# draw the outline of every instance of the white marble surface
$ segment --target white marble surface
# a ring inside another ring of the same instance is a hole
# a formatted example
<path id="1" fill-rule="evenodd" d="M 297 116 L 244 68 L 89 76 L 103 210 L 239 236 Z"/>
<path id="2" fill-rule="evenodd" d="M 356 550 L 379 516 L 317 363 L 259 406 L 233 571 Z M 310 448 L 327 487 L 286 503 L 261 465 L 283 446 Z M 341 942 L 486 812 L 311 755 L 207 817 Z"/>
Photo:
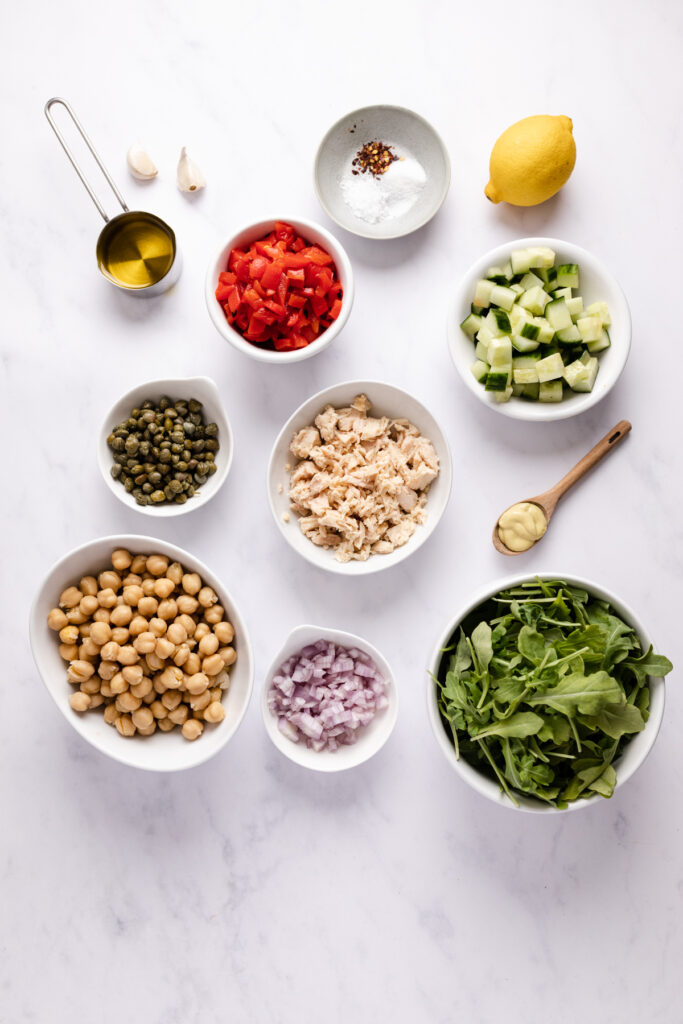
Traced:
<path id="1" fill-rule="evenodd" d="M 137 1020 L 165 1024 L 314 1021 L 401 1022 L 680 1023 L 683 869 L 680 672 L 671 677 L 664 726 L 648 763 L 611 801 L 565 817 L 530 817 L 491 806 L 458 781 L 435 746 L 425 714 L 425 662 L 442 623 L 475 586 L 511 570 L 490 545 L 490 526 L 501 507 L 552 482 L 622 416 L 633 420 L 632 437 L 565 503 L 543 545 L 523 564 L 589 574 L 617 591 L 646 617 L 663 652 L 680 662 L 680 378 L 674 301 L 680 268 L 680 91 L 681 7 L 675 2 L 542 5 L 419 3 L 271 4 L 126 0 L 107 8 L 64 0 L 60 5 L 15 5 L 6 17 L 1 68 L 5 129 L 1 154 L 2 405 L 4 470 L 0 1018 L 4 1023 Z M 95 437 L 102 415 L 120 393 L 147 377 L 207 373 L 219 383 L 234 426 L 236 453 L 229 483 L 212 503 L 177 521 L 158 522 L 157 534 L 195 551 L 227 582 L 247 615 L 260 676 L 290 627 L 308 619 L 363 633 L 396 668 L 402 706 L 394 737 L 374 760 L 339 778 L 309 775 L 281 757 L 266 739 L 256 699 L 235 739 L 213 762 L 171 778 L 125 770 L 84 745 L 52 705 L 30 660 L 26 626 L 31 597 L 50 564 L 70 548 L 105 532 L 148 532 L 155 524 L 116 502 L 97 475 Z M 326 220 L 315 201 L 310 173 L 316 144 L 332 119 L 375 100 L 405 104 L 428 116 L 443 134 L 454 164 L 451 192 L 437 220 L 412 238 L 377 244 L 342 235 L 357 274 L 357 300 L 348 327 L 328 351 L 305 363 L 276 369 L 247 360 L 220 341 L 203 308 L 202 284 L 209 253 L 234 226 L 272 211 Z M 440 529 L 420 552 L 393 572 L 349 581 L 317 572 L 287 548 L 270 518 L 265 496 L 266 457 L 282 421 L 312 391 L 350 377 L 381 377 L 413 390 L 444 424 L 454 450 L 455 490 Z M 633 312 L 634 344 L 625 373 L 609 398 L 583 417 L 545 427 L 505 421 L 469 397 L 448 360 L 443 321 L 451 285 L 479 252 L 507 239 L 540 232 L 568 238 L 602 256 L 623 284 Z M 185 251 L 185 271 L 174 294 L 144 303 L 117 293 L 98 276 L 93 255 L 99 220 L 43 118 L 42 105 L 54 93 L 70 98 L 129 200 L 170 219 Z M 558 199 L 528 212 L 489 205 L 483 195 L 490 145 L 508 123 L 533 112 L 568 113 L 574 120 L 579 159 L 570 184 Z M 141 187 L 125 173 L 124 152 L 136 135 L 146 140 L 162 171 L 158 181 Z M 174 188 L 175 159 L 186 143 L 209 178 L 206 192 L 188 200 Z"/>

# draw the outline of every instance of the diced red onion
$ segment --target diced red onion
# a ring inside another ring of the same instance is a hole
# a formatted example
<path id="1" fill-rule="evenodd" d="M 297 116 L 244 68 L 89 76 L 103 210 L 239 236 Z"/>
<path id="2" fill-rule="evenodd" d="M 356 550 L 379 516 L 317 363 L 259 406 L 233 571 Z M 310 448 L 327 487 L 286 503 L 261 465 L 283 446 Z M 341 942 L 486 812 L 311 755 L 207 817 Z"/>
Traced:
<path id="1" fill-rule="evenodd" d="M 355 743 L 359 730 L 369 725 L 376 713 L 388 708 L 387 684 L 369 655 L 354 648 L 346 648 L 322 639 L 313 644 L 306 645 L 301 651 L 284 662 L 273 677 L 267 700 L 269 709 L 278 719 L 278 729 L 293 742 L 303 741 L 310 749 L 336 751 L 340 746 Z"/>

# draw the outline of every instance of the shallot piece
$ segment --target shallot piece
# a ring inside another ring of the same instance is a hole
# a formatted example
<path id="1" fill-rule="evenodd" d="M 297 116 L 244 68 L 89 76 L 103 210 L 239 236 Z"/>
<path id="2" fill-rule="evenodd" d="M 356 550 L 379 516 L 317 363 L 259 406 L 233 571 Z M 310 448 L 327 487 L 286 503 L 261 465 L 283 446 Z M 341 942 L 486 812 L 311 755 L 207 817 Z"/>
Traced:
<path id="1" fill-rule="evenodd" d="M 347 648 L 322 639 L 307 646 L 284 662 L 274 675 L 267 699 L 269 710 L 278 720 L 278 729 L 292 742 L 304 742 L 310 749 L 335 751 L 341 746 L 356 743 L 358 731 L 369 724 L 377 712 L 388 708 L 387 683 L 370 656 L 356 648 Z"/>

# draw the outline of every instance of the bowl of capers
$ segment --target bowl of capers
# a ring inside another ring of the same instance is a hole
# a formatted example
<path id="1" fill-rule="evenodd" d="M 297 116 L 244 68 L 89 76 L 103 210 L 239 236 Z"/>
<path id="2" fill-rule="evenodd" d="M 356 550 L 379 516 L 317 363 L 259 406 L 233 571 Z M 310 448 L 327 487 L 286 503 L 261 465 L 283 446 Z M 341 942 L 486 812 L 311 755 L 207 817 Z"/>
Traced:
<path id="1" fill-rule="evenodd" d="M 129 391 L 118 400 L 106 416 L 98 437 L 98 462 L 104 481 L 115 496 L 126 505 L 145 514 L 164 517 L 176 516 L 200 507 L 213 497 L 225 481 L 232 461 L 233 449 L 232 432 L 215 383 L 206 377 L 147 381 Z"/>

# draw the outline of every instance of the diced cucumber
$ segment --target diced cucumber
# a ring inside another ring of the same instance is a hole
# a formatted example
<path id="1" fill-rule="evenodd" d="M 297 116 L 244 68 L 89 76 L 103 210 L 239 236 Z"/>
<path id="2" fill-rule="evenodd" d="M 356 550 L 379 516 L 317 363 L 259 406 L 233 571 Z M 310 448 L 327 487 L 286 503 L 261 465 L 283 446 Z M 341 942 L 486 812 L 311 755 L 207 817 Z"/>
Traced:
<path id="1" fill-rule="evenodd" d="M 579 357 L 578 357 L 580 361 L 586 365 L 590 362 L 591 358 L 592 358 L 590 354 L 587 350 L 584 350 Z"/>
<path id="2" fill-rule="evenodd" d="M 513 372 L 516 369 L 523 369 L 536 368 L 543 357 L 540 352 L 535 352 L 533 353 L 528 353 L 517 356 L 513 356 L 512 361 Z"/>
<path id="3" fill-rule="evenodd" d="M 583 300 L 581 296 L 578 296 L 566 299 L 566 305 L 574 322 L 583 312 Z"/>
<path id="4" fill-rule="evenodd" d="M 475 315 L 481 315 L 485 308 L 486 308 L 471 302 L 470 312 Z"/>
<path id="5" fill-rule="evenodd" d="M 536 350 L 540 344 L 538 340 L 533 340 L 522 336 L 522 335 L 513 333 L 511 337 L 512 346 L 519 352 L 526 353 Z"/>
<path id="6" fill-rule="evenodd" d="M 571 288 L 556 288 L 549 293 L 553 299 L 565 298 L 563 299 L 571 299 L 572 297 Z"/>
<path id="7" fill-rule="evenodd" d="M 596 341 L 591 341 L 586 343 L 586 348 L 591 355 L 594 355 L 610 347 L 611 343 L 608 331 L 606 329 L 602 329 L 600 338 Z M 513 345 L 514 343 L 514 335 L 513 337 Z"/>
<path id="8" fill-rule="evenodd" d="M 505 310 L 511 309 L 517 297 L 516 293 L 508 287 L 497 284 L 493 287 L 491 295 L 491 302 Z"/>
<path id="9" fill-rule="evenodd" d="M 510 290 L 514 292 L 517 297 L 524 292 L 524 288 L 522 287 L 521 283 L 514 283 L 509 286 Z"/>
<path id="10" fill-rule="evenodd" d="M 600 316 L 585 316 L 577 320 L 577 327 L 581 337 L 584 342 L 596 341 L 600 339 L 602 330 L 602 324 Z"/>
<path id="11" fill-rule="evenodd" d="M 538 324 L 530 323 L 523 323 L 519 332 L 522 337 L 534 340 L 538 340 L 540 332 L 540 327 Z"/>
<path id="12" fill-rule="evenodd" d="M 579 330 L 575 324 L 572 324 L 567 328 L 562 329 L 556 332 L 556 337 L 558 341 L 564 344 L 573 344 L 582 340 Z"/>
<path id="13" fill-rule="evenodd" d="M 560 287 L 579 288 L 579 267 L 575 264 L 565 264 L 557 266 L 557 283 Z"/>
<path id="14" fill-rule="evenodd" d="M 507 281 L 507 277 L 501 267 L 497 266 L 491 266 L 486 273 L 486 278 L 497 283 L 504 283 Z M 495 280 L 499 278 L 502 280 Z"/>
<path id="15" fill-rule="evenodd" d="M 477 283 L 475 288 L 474 301 L 476 305 L 487 309 L 491 303 L 491 296 L 493 289 L 496 286 L 490 281 L 480 279 Z"/>
<path id="16" fill-rule="evenodd" d="M 521 397 L 523 393 L 524 389 L 526 385 L 518 384 L 513 382 L 511 386 L 512 391 L 512 395 L 516 397 Z"/>
<path id="17" fill-rule="evenodd" d="M 565 368 L 564 375 L 565 379 L 573 391 L 580 392 L 588 392 L 592 391 L 598 371 L 598 360 L 594 357 L 590 357 L 587 361 L 577 360 Z"/>
<path id="18" fill-rule="evenodd" d="M 538 275 L 547 287 L 555 287 L 557 279 L 557 272 L 556 267 L 552 266 L 548 268 L 537 268 Z"/>
<path id="19" fill-rule="evenodd" d="M 512 250 L 510 259 L 510 263 L 514 274 L 522 274 L 526 273 L 531 269 L 533 257 L 533 253 L 528 249 Z"/>
<path id="20" fill-rule="evenodd" d="M 492 339 L 488 347 L 488 360 L 493 371 L 503 370 L 507 371 L 511 369 L 512 361 L 512 352 L 511 339 L 506 336 Z"/>
<path id="21" fill-rule="evenodd" d="M 538 379 L 541 383 L 563 377 L 564 365 L 561 355 L 558 352 L 539 360 L 536 366 L 538 374 Z"/>
<path id="22" fill-rule="evenodd" d="M 571 316 L 564 299 L 560 298 L 552 301 L 547 304 L 544 315 L 551 327 L 556 331 L 571 327 L 572 323 Z"/>
<path id="23" fill-rule="evenodd" d="M 508 260 L 503 269 L 503 274 L 510 280 L 513 276 L 513 272 L 510 260 Z"/>
<path id="24" fill-rule="evenodd" d="M 495 307 L 490 309 L 484 321 L 484 324 L 494 337 L 511 333 L 511 326 L 508 314 L 503 310 Z"/>
<path id="25" fill-rule="evenodd" d="M 551 403 L 552 402 L 561 402 L 563 398 L 563 386 L 561 380 L 553 380 L 540 383 L 538 399 L 541 402 Z"/>
<path id="26" fill-rule="evenodd" d="M 521 279 L 520 283 L 525 290 L 535 287 L 539 287 L 543 288 L 544 283 L 541 278 L 532 272 L 528 272 Z"/>
<path id="27" fill-rule="evenodd" d="M 497 403 L 503 403 L 508 401 L 514 392 L 511 386 L 500 392 L 492 392 L 492 399 Z"/>
<path id="28" fill-rule="evenodd" d="M 533 315 L 526 309 L 517 302 L 516 302 L 509 314 L 509 318 L 513 329 L 518 327 L 522 323 L 527 322 L 531 323 L 533 320 Z"/>
<path id="29" fill-rule="evenodd" d="M 489 371 L 486 376 L 485 381 L 485 391 L 502 392 L 507 391 L 509 384 L 510 373 L 506 372 L 497 372 Z"/>
<path id="30" fill-rule="evenodd" d="M 568 385 L 573 389 L 576 382 L 581 377 L 586 375 L 586 366 L 579 358 L 565 367 L 563 376 Z"/>
<path id="31" fill-rule="evenodd" d="M 565 367 L 577 359 L 582 358 L 582 353 L 587 354 L 582 344 L 575 344 L 562 345 L 560 352 Z"/>
<path id="32" fill-rule="evenodd" d="M 478 340 L 475 347 L 475 356 L 478 361 L 488 362 L 488 344 L 482 341 Z"/>
<path id="33" fill-rule="evenodd" d="M 496 285 L 501 286 L 507 286 L 509 283 L 508 278 L 501 274 L 492 275 L 488 274 L 487 279 Z"/>
<path id="34" fill-rule="evenodd" d="M 600 302 L 596 302 L 588 306 L 585 311 L 587 315 L 591 316 L 595 315 L 599 316 L 603 327 L 607 327 L 611 326 L 611 319 L 607 303 L 602 301 Z"/>
<path id="35" fill-rule="evenodd" d="M 533 314 L 538 315 L 543 314 L 549 301 L 549 297 L 545 291 L 537 286 L 526 290 L 518 299 L 519 304 Z"/>
<path id="36" fill-rule="evenodd" d="M 496 335 L 487 327 L 485 323 L 484 324 L 477 333 L 476 337 L 477 341 L 481 341 L 482 343 L 486 344 L 490 343 Z"/>
<path id="37" fill-rule="evenodd" d="M 476 380 L 481 383 L 488 375 L 490 368 L 488 364 L 481 360 L 477 360 L 471 367 L 471 371 Z"/>
<path id="38" fill-rule="evenodd" d="M 484 323 L 482 317 L 472 314 L 471 314 L 465 318 L 460 325 L 465 334 L 470 338 L 473 339 Z"/>
<path id="39" fill-rule="evenodd" d="M 539 328 L 539 334 L 538 339 L 541 344 L 547 344 L 553 341 L 555 332 L 545 317 L 536 317 L 533 321 Z"/>
<path id="40" fill-rule="evenodd" d="M 531 255 L 532 261 L 529 269 L 538 268 L 547 269 L 553 267 L 555 260 L 555 253 L 551 248 L 543 246 L 533 247 L 528 251 Z"/>
<path id="41" fill-rule="evenodd" d="M 523 384 L 538 383 L 538 375 L 535 367 L 529 368 L 513 368 L 513 381 L 517 384 Z"/>
<path id="42" fill-rule="evenodd" d="M 537 401 L 539 397 L 539 390 L 540 386 L 538 382 L 522 386 L 522 388 L 520 397 L 525 400 L 530 401 Z"/>

